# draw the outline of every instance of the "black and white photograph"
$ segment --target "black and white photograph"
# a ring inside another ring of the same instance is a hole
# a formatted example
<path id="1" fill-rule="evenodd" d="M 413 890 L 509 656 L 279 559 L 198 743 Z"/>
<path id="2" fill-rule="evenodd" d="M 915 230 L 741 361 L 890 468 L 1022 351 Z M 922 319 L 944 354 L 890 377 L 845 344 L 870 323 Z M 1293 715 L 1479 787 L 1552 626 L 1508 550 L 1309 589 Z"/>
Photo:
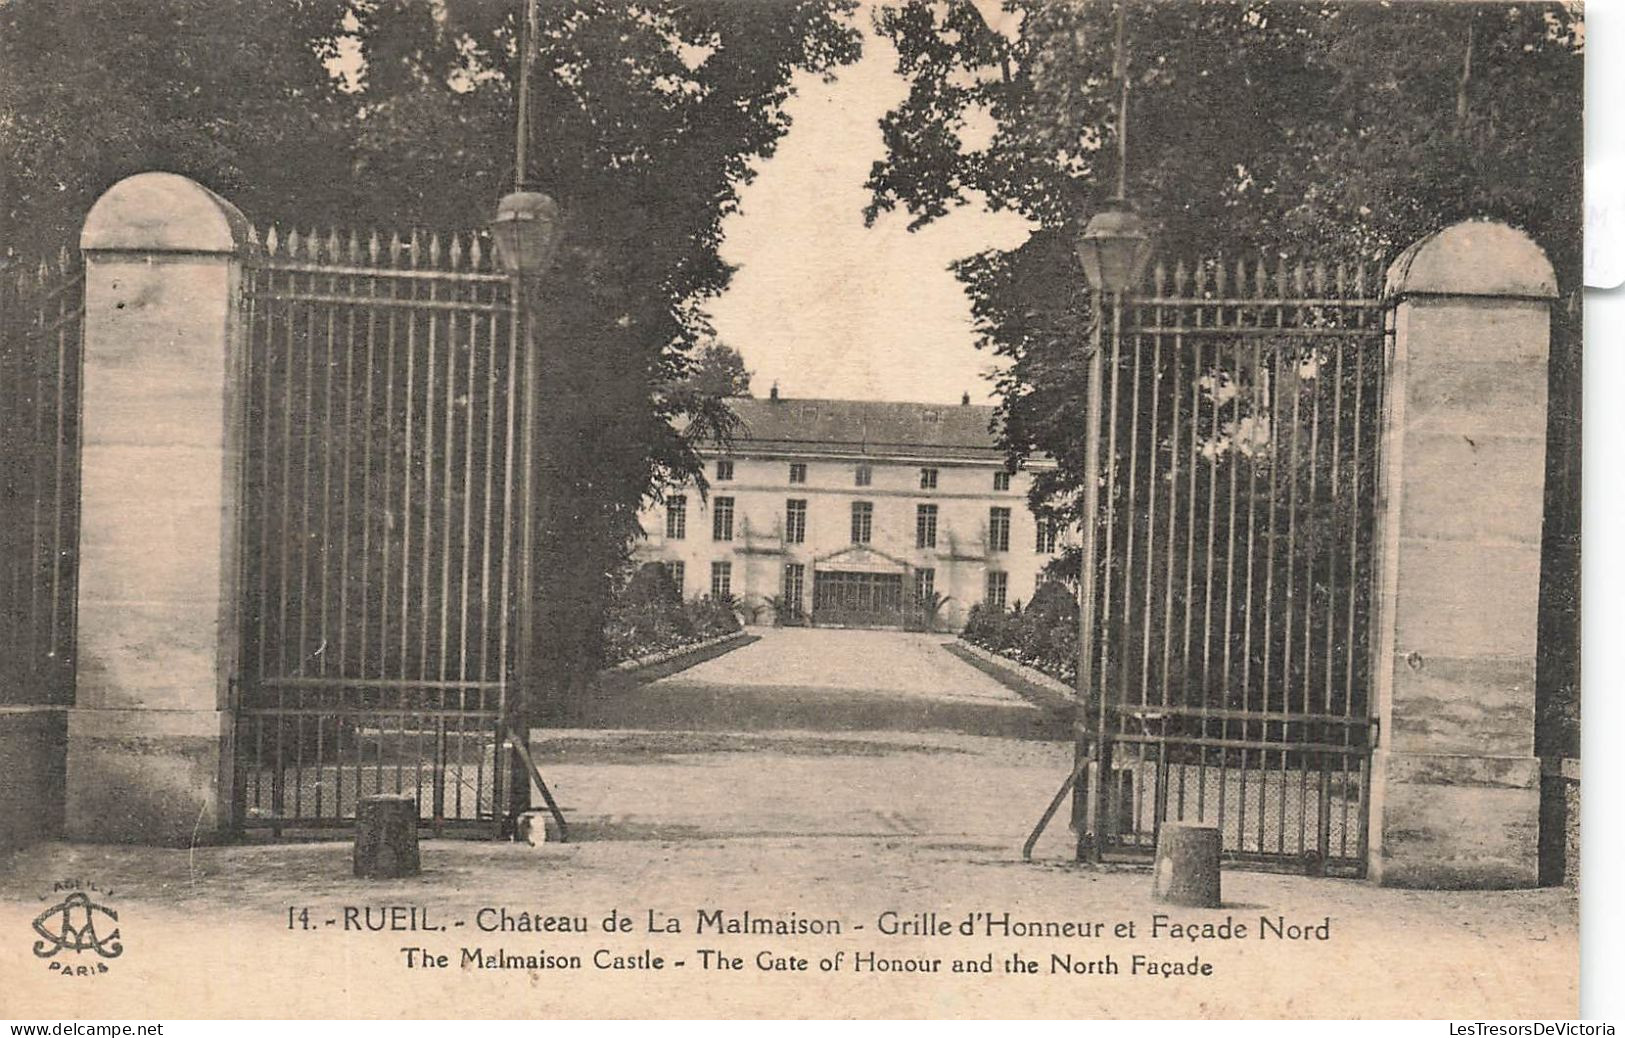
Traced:
<path id="1" fill-rule="evenodd" d="M 1586 20 L 1579 2 L 1371 0 L 0 0 L 0 1016 L 22 1020 L 1182 1019 L 1573 1020 L 1580 1018 L 1581 456 Z"/>

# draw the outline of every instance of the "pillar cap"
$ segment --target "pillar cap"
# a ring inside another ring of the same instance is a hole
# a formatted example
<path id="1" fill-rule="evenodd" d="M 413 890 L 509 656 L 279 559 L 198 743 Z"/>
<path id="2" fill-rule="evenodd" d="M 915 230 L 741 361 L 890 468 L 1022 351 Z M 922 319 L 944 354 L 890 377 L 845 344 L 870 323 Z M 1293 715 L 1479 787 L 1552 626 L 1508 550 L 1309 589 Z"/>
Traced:
<path id="1" fill-rule="evenodd" d="M 185 252 L 190 253 L 235 253 L 247 246 L 251 233 L 249 222 L 235 206 L 193 180 L 174 173 L 146 172 L 121 179 L 98 198 L 85 219 L 80 242 L 83 251 Z"/>
<path id="2" fill-rule="evenodd" d="M 1555 273 L 1545 253 L 1527 234 L 1499 221 L 1469 219 L 1426 236 L 1402 252 L 1387 269 L 1384 296 L 1393 299 L 1411 295 L 1475 296 L 1548 299 L 1557 297 Z"/>

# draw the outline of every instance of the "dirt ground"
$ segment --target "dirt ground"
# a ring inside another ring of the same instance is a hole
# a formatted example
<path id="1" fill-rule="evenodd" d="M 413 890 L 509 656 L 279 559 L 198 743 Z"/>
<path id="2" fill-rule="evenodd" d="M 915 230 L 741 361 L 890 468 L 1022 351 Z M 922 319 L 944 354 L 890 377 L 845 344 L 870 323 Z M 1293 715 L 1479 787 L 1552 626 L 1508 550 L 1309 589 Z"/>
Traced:
<path id="1" fill-rule="evenodd" d="M 1070 751 L 1063 725 L 941 649 L 937 638 L 876 632 L 770 631 L 756 644 L 598 705 L 587 729 L 535 733 L 540 761 L 571 822 L 573 842 L 540 846 L 463 840 L 425 841 L 422 876 L 397 882 L 354 880 L 345 841 L 161 849 L 49 844 L 0 862 L 0 1017 L 802 1017 L 1571 1017 L 1578 1011 L 1578 906 L 1568 891 L 1420 892 L 1379 889 L 1363 882 L 1226 870 L 1221 910 L 1172 909 L 1153 903 L 1144 870 L 1073 866 L 1063 819 L 1023 863 L 1019 846 L 1063 774 Z M 62 899 L 65 882 L 95 884 L 91 899 L 116 911 L 122 954 L 34 955 L 32 919 Z M 761 922 L 798 920 L 826 933 L 716 933 L 716 925 L 748 914 Z M 1152 927 L 1160 913 L 1168 924 L 1234 923 L 1246 931 L 1190 940 Z M 488 930 L 507 919 L 580 921 L 587 933 Z M 511 968 L 474 965 L 505 954 L 519 959 Z"/>

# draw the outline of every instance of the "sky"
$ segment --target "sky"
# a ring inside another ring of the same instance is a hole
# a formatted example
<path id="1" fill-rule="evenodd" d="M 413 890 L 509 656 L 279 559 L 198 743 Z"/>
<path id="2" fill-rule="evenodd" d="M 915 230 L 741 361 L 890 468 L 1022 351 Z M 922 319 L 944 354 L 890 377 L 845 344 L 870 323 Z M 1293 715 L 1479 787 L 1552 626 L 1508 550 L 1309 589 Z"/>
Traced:
<path id="1" fill-rule="evenodd" d="M 796 95 L 786 104 L 792 124 L 773 157 L 758 164 L 759 175 L 741 192 L 741 210 L 725 220 L 722 259 L 738 268 L 727 291 L 707 307 L 719 338 L 739 351 L 753 374 L 753 393 L 764 397 L 776 380 L 783 396 L 958 403 L 964 391 L 977 403 L 993 402 L 987 373 L 997 358 L 976 349 L 968 296 L 948 267 L 953 261 L 991 247 L 1010 248 L 1029 234 L 1025 220 L 1013 214 L 991 214 L 971 205 L 910 234 L 906 212 L 887 213 L 866 229 L 862 211 L 870 196 L 864 185 L 873 163 L 885 154 L 878 120 L 906 95 L 907 84 L 896 72 L 896 51 L 888 41 L 869 32 L 866 7 L 856 17 L 866 32 L 862 60 L 840 69 L 833 85 L 807 74 L 798 78 Z"/>

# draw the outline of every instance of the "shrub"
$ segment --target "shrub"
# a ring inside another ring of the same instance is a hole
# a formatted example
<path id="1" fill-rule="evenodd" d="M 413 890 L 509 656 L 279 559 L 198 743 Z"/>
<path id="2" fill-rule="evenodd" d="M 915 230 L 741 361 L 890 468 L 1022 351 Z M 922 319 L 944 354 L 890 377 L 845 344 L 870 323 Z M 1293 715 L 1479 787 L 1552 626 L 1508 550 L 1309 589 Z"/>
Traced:
<path id="1" fill-rule="evenodd" d="M 961 636 L 963 640 L 1031 666 L 1068 684 L 1075 680 L 1078 616 L 1076 603 L 1069 589 L 1064 584 L 1048 583 L 1041 587 L 1029 604 L 1008 610 L 983 603 L 971 607 Z"/>
<path id="2" fill-rule="evenodd" d="M 695 629 L 698 641 L 739 631 L 742 625 L 737 614 L 738 602 L 732 595 L 717 598 L 705 595 L 691 600 L 683 607 Z"/>
<path id="3" fill-rule="evenodd" d="M 684 602 L 663 565 L 647 562 L 636 570 L 616 595 L 606 615 L 604 634 L 607 662 L 615 663 L 695 643 L 740 630 L 733 599 L 713 600 L 707 595 Z"/>
<path id="4" fill-rule="evenodd" d="M 650 561 L 638 567 L 618 597 L 618 602 L 630 606 L 681 604 L 681 595 L 666 566 Z"/>

